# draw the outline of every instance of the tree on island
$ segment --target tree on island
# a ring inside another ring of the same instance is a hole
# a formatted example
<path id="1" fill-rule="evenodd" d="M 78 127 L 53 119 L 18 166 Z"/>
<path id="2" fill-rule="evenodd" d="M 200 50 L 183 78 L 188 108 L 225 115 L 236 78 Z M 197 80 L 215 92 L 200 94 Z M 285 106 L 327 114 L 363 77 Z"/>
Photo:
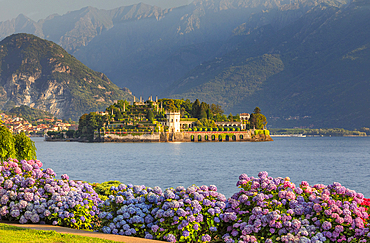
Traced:
<path id="1" fill-rule="evenodd" d="M 167 103 L 167 110 L 170 112 L 175 112 L 177 109 L 173 101 L 174 100 L 169 100 Z"/>
<path id="2" fill-rule="evenodd" d="M 214 121 L 206 118 L 204 118 L 197 121 L 197 126 L 202 127 L 209 128 L 213 128 L 217 127 L 217 126 Z"/>
<path id="3" fill-rule="evenodd" d="M 265 116 L 262 114 L 261 113 L 261 109 L 258 107 L 257 106 L 254 110 L 254 113 L 251 114 L 249 121 L 250 121 L 250 125 L 252 128 L 259 129 L 264 129 L 264 128 L 267 124 L 267 120 Z"/>
<path id="4" fill-rule="evenodd" d="M 260 114 L 261 113 L 261 109 L 258 107 L 257 106 L 254 110 L 254 114 Z"/>
<path id="5" fill-rule="evenodd" d="M 110 119 L 118 121 L 120 119 L 122 119 L 122 114 L 118 114 L 121 113 L 120 108 L 117 107 L 113 104 L 111 105 L 110 106 L 106 108 L 106 110 L 109 115 Z"/>
<path id="6" fill-rule="evenodd" d="M 121 121 L 119 120 L 123 119 L 123 116 L 122 112 L 118 110 L 116 114 L 115 119 L 117 121 Z"/>
<path id="7" fill-rule="evenodd" d="M 181 104 L 183 105 L 181 105 L 184 110 L 184 112 L 183 116 L 185 116 L 185 115 L 189 117 L 190 115 L 191 117 L 192 109 L 192 104 L 190 100 L 188 99 L 187 99 Z"/>
<path id="8" fill-rule="evenodd" d="M 94 112 L 90 112 L 92 113 L 82 115 L 79 120 L 79 126 L 77 132 L 78 136 L 84 138 L 89 139 L 87 140 L 92 141 L 94 138 L 94 131 L 97 130 L 100 138 L 100 131 L 102 127 L 103 127 L 106 120 L 107 119 L 103 116 Z"/>
<path id="9" fill-rule="evenodd" d="M 166 111 L 180 111 L 182 118 L 192 118 L 205 119 L 203 118 L 210 119 L 216 119 L 221 120 L 225 118 L 222 116 L 223 112 L 221 105 L 212 104 L 210 105 L 204 102 L 200 102 L 197 98 L 193 103 L 188 99 L 185 100 L 181 99 L 172 99 L 164 98 L 157 101 L 164 104 L 163 105 Z M 156 114 L 155 117 L 158 118 L 160 114 Z"/>
<path id="10" fill-rule="evenodd" d="M 231 122 L 235 121 L 234 120 L 234 118 L 231 112 L 228 117 L 228 120 Z"/>
<path id="11" fill-rule="evenodd" d="M 126 110 L 130 108 L 130 103 L 126 100 L 119 100 L 113 105 L 117 108 L 122 112 L 124 112 L 124 110 Z"/>
<path id="12" fill-rule="evenodd" d="M 200 106 L 198 119 L 206 119 L 210 118 L 208 116 L 209 112 L 207 112 L 209 109 L 209 105 L 203 102 L 202 102 Z"/>
<path id="13" fill-rule="evenodd" d="M 216 104 L 218 105 L 214 104 L 212 104 L 211 103 L 210 110 L 214 117 L 218 115 L 222 115 L 224 112 L 224 111 L 221 106 L 222 105 Z"/>
<path id="14" fill-rule="evenodd" d="M 162 98 L 157 103 L 164 109 L 160 109 L 153 107 L 152 103 L 145 106 L 141 105 L 131 105 L 126 101 L 118 101 L 106 108 L 108 114 L 106 117 L 95 113 L 85 114 L 80 118 L 78 131 L 73 135 L 78 138 L 87 139 L 91 141 L 94 139 L 94 131 L 98 131 L 100 137 L 100 129 L 107 125 L 108 121 L 115 123 L 113 127 L 122 127 L 129 130 L 134 129 L 144 130 L 153 129 L 145 123 L 138 125 L 145 116 L 152 124 L 156 119 L 159 121 L 163 121 L 166 116 L 165 111 L 172 112 L 180 112 L 182 118 L 198 118 L 196 119 L 188 119 L 197 123 L 194 125 L 202 128 L 212 128 L 216 127 L 215 122 L 225 122 L 229 121 L 234 122 L 240 122 L 240 117 L 237 113 L 234 117 L 231 112 L 229 116 L 223 114 L 222 106 L 214 104 L 210 105 L 197 99 L 192 104 L 189 99 L 185 100 L 181 99 L 174 99 Z M 261 114 L 261 109 L 256 107 L 246 128 L 249 129 L 253 128 L 262 129 L 267 125 L 266 117 Z M 125 117 L 125 121 L 121 119 Z"/>
<path id="15" fill-rule="evenodd" d="M 150 109 L 149 108 L 147 115 L 147 119 L 152 123 L 153 123 L 154 117 L 153 111 Z"/>
<path id="16" fill-rule="evenodd" d="M 192 105 L 192 109 L 191 113 L 192 117 L 197 118 L 199 117 L 200 113 L 200 107 L 201 105 L 199 100 L 197 98 Z"/>

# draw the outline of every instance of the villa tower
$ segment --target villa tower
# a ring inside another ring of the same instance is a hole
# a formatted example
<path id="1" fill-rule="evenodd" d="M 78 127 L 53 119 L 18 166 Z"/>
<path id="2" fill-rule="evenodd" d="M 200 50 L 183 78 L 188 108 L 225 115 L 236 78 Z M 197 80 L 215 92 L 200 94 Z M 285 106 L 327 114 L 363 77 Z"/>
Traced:
<path id="1" fill-rule="evenodd" d="M 168 111 L 166 114 L 167 121 L 166 122 L 166 126 L 168 126 L 170 132 L 180 132 L 180 112 L 172 112 Z"/>

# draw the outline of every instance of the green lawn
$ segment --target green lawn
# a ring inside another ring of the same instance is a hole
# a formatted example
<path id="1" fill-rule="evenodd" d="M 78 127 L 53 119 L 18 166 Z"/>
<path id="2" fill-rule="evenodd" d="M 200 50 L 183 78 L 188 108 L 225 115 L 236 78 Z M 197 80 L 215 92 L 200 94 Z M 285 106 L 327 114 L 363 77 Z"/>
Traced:
<path id="1" fill-rule="evenodd" d="M 38 243 L 85 243 L 89 242 L 94 243 L 113 243 L 116 241 L 105 240 L 97 238 L 93 238 L 74 235 L 57 233 L 54 231 L 47 231 L 27 229 L 18 227 L 11 226 L 4 224 L 0 224 L 0 243 L 24 243 L 22 242 L 29 243 L 27 242 Z"/>

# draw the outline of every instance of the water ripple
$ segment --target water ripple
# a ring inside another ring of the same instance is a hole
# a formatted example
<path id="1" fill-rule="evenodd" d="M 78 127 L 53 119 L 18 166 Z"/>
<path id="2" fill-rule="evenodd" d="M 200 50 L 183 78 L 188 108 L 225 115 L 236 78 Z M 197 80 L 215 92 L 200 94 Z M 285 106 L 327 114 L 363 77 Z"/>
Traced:
<path id="1" fill-rule="evenodd" d="M 370 162 L 370 138 L 330 137 L 332 138 L 276 138 L 274 142 L 258 143 L 239 142 L 220 143 L 92 143 L 45 142 L 40 138 L 34 138 L 36 145 L 38 158 L 44 163 L 44 167 L 50 167 L 59 175 L 66 173 L 73 179 L 78 179 L 93 182 L 101 182 L 111 180 L 118 180 L 122 182 L 148 186 L 175 187 L 182 185 L 187 187 L 193 184 L 200 185 L 216 185 L 221 193 L 230 196 L 238 190 L 235 185 L 240 174 L 245 173 L 254 177 L 261 171 L 268 171 L 272 177 L 284 177 L 289 176 L 295 184 L 305 180 L 312 184 L 320 183 L 330 184 L 336 181 L 349 188 L 363 193 L 366 197 L 370 197 Z"/>

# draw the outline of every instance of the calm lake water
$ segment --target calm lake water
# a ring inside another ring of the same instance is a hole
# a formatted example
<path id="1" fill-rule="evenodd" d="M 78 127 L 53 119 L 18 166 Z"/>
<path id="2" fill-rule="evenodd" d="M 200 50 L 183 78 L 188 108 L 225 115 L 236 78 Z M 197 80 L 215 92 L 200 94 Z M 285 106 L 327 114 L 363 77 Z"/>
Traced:
<path id="1" fill-rule="evenodd" d="M 256 177 L 259 171 L 267 171 L 272 177 L 290 177 L 293 182 L 297 184 L 304 180 L 311 184 L 340 182 L 344 186 L 362 193 L 370 199 L 370 137 L 308 137 L 306 138 L 274 138 L 274 142 L 253 143 L 249 142 L 199 143 L 87 143 L 65 142 L 46 142 L 41 138 L 33 138 L 37 148 L 37 158 L 43 162 L 45 168 L 52 168 L 59 176 L 66 173 L 73 179 L 99 183 L 110 180 L 118 180 L 126 184 L 153 186 L 159 186 L 163 189 L 170 187 L 197 185 L 217 185 L 218 191 L 229 197 L 238 190 L 236 183 L 240 174 L 244 173 Z"/>

